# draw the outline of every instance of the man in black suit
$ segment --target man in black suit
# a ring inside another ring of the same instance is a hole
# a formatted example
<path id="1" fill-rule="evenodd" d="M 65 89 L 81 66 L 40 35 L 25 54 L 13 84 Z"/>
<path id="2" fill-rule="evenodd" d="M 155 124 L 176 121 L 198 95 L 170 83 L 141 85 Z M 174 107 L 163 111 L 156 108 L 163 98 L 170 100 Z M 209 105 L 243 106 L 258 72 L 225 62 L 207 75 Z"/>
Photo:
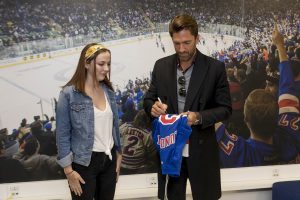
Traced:
<path id="1" fill-rule="evenodd" d="M 170 23 L 169 28 L 169 32 L 173 42 L 176 54 L 160 59 L 156 62 L 153 70 L 151 84 L 149 89 L 144 98 L 144 108 L 147 114 L 153 118 L 165 113 L 174 114 L 188 114 L 188 122 L 192 129 L 191 135 L 183 151 L 183 156 L 180 175 L 178 178 L 170 177 L 168 181 L 167 192 L 167 196 L 169 200 L 184 200 L 186 197 L 186 188 L 187 178 L 189 179 L 194 200 L 215 200 L 221 198 L 220 171 L 218 153 L 218 145 L 215 136 L 214 123 L 228 119 L 231 113 L 231 101 L 227 79 L 225 71 L 225 65 L 220 62 L 202 54 L 197 50 L 196 45 L 199 39 L 197 23 L 193 17 L 184 14 L 175 17 Z M 164 199 L 165 185 L 165 177 L 159 171 L 158 176 L 159 183 L 158 196 L 160 199 Z"/>

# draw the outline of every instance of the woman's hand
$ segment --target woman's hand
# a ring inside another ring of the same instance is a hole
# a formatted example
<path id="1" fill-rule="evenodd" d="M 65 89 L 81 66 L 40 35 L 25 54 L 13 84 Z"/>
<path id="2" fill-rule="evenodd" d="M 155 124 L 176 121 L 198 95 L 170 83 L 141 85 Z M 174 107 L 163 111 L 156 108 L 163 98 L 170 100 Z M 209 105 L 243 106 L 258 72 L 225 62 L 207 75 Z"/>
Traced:
<path id="1" fill-rule="evenodd" d="M 81 184 L 85 184 L 85 182 L 79 174 L 75 171 L 74 170 L 71 174 L 67 175 L 67 179 L 68 179 L 69 186 L 72 192 L 74 192 L 76 195 L 81 196 L 82 192 Z"/>
<path id="2" fill-rule="evenodd" d="M 73 170 L 71 166 L 69 166 L 64 168 L 64 172 L 68 180 L 69 186 L 71 191 L 75 193 L 76 195 L 81 196 L 82 192 L 81 184 L 85 184 L 85 182 L 82 178 L 79 173 Z"/>

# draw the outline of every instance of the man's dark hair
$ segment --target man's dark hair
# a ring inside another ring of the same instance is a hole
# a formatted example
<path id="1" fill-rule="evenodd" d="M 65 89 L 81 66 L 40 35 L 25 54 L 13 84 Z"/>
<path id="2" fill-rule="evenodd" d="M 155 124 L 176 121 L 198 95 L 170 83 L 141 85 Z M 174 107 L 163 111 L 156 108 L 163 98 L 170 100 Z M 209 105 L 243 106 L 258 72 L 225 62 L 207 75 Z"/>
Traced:
<path id="1" fill-rule="evenodd" d="M 23 118 L 21 124 L 20 125 L 21 127 L 25 127 L 27 122 L 26 118 Z"/>
<path id="2" fill-rule="evenodd" d="M 34 120 L 36 121 L 40 119 L 40 116 L 38 115 L 36 116 L 34 116 Z"/>
<path id="3" fill-rule="evenodd" d="M 42 126 L 41 122 L 37 121 L 35 121 L 31 123 L 30 126 L 31 130 L 42 130 L 43 127 Z"/>
<path id="4" fill-rule="evenodd" d="M 172 34 L 177 33 L 183 30 L 189 30 L 193 36 L 197 37 L 198 35 L 198 26 L 196 20 L 191 16 L 186 14 L 182 14 L 174 17 L 171 21 L 169 25 L 169 33 L 172 38 L 173 36 L 174 35 Z"/>
<path id="5" fill-rule="evenodd" d="M 260 136 L 261 138 L 268 139 L 274 134 L 276 127 L 277 120 L 278 106 L 277 101 L 273 94 L 263 89 L 254 89 L 248 96 L 245 102 L 244 107 L 244 113 L 245 121 L 247 124 L 257 136 Z"/>
<path id="6" fill-rule="evenodd" d="M 134 127 L 142 129 L 150 129 L 151 127 L 151 120 L 148 116 L 144 110 L 140 110 L 135 117 L 133 123 L 132 123 Z"/>
<path id="7" fill-rule="evenodd" d="M 31 138 L 27 140 L 24 147 L 24 154 L 28 156 L 31 156 L 36 153 L 38 146 L 39 145 L 37 139 L 35 138 Z"/>

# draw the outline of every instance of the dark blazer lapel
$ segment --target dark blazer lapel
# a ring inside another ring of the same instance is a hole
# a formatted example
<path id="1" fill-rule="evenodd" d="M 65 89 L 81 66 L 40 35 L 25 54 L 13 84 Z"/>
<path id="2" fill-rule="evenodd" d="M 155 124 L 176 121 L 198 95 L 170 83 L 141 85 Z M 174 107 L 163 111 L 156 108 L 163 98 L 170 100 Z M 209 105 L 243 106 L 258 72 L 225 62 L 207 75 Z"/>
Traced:
<path id="1" fill-rule="evenodd" d="M 173 114 L 178 113 L 177 94 L 177 72 L 176 68 L 177 62 L 177 57 L 175 53 L 174 55 L 170 57 L 170 63 L 169 63 L 165 66 L 169 66 L 169 68 L 166 73 L 167 81 L 167 85 L 168 85 L 166 97 L 163 101 L 168 101 L 172 107 L 172 110 L 171 108 L 167 109 L 173 112 L 170 113 Z"/>
<path id="2" fill-rule="evenodd" d="M 197 55 L 195 63 L 191 77 L 188 89 L 188 91 L 185 103 L 184 110 L 184 111 L 188 111 L 191 107 L 193 102 L 194 102 L 194 98 L 195 98 L 202 83 L 203 82 L 208 70 L 209 64 L 207 61 L 206 57 L 197 49 Z"/>

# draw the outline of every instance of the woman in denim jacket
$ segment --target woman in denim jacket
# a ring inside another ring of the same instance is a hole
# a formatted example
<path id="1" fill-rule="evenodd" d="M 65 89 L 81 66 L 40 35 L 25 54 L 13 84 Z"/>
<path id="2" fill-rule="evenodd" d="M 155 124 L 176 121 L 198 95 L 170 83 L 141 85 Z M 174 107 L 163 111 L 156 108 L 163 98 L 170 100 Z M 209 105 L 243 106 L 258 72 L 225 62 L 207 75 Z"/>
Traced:
<path id="1" fill-rule="evenodd" d="M 69 82 L 65 85 L 60 93 L 56 111 L 57 123 L 56 136 L 58 151 L 58 162 L 63 168 L 68 181 L 71 192 L 72 199 L 97 200 L 101 199 L 112 200 L 114 196 L 116 183 L 118 178 L 121 160 L 121 150 L 117 109 L 114 91 L 110 79 L 111 55 L 110 50 L 100 44 L 92 43 L 84 47 L 81 53 L 79 61 L 75 73 Z"/>

